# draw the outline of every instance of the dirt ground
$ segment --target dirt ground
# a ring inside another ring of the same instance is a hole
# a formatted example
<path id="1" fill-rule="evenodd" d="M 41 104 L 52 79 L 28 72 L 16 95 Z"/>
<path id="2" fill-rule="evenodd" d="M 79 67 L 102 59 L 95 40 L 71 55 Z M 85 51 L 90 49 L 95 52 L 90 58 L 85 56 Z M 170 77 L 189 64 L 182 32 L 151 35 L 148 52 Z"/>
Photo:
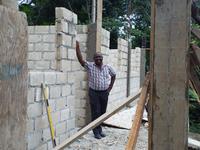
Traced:
<path id="1" fill-rule="evenodd" d="M 95 139 L 91 130 L 90 132 L 79 139 L 77 140 L 66 148 L 64 149 L 67 150 L 124 150 L 128 139 L 129 131 L 131 130 L 124 129 L 120 129 L 109 127 L 103 127 L 103 131 L 105 132 L 107 136 L 99 140 Z M 147 150 L 148 144 L 147 139 L 148 141 L 148 132 L 146 127 L 142 126 L 141 126 L 138 139 L 137 141 L 136 150 Z"/>

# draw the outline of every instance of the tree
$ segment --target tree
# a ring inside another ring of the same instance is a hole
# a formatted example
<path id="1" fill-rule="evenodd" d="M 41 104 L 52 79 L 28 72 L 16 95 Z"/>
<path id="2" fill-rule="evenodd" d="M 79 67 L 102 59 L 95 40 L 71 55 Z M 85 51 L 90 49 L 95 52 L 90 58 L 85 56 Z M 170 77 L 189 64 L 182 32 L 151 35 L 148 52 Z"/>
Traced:
<path id="1" fill-rule="evenodd" d="M 90 0 L 31 0 L 31 1 L 24 3 L 23 3 L 19 6 L 20 10 L 25 12 L 27 14 L 28 20 L 29 25 L 41 25 L 54 24 L 55 22 L 55 7 L 64 7 L 76 13 L 79 17 L 79 24 L 86 24 L 90 22 L 90 14 L 91 4 Z"/>
<path id="2" fill-rule="evenodd" d="M 111 42 L 111 47 L 116 49 L 117 38 L 120 37 L 124 38 L 127 37 L 127 29 L 126 31 L 127 23 L 127 17 L 128 3 L 131 2 L 132 8 L 130 15 L 131 16 L 130 21 L 132 25 L 131 33 L 132 43 L 133 47 L 137 46 L 141 46 L 142 37 L 146 37 L 147 44 L 149 47 L 150 21 L 150 0 L 104 0 L 103 7 L 103 20 L 102 24 L 104 28 L 111 32 L 111 36 L 113 40 Z M 23 4 L 22 2 L 19 7 L 21 11 L 23 11 L 27 14 L 28 20 L 29 25 L 49 25 L 55 23 L 55 7 L 64 7 L 74 12 L 78 15 L 78 24 L 87 24 L 91 23 L 92 0 L 25 0 Z"/>

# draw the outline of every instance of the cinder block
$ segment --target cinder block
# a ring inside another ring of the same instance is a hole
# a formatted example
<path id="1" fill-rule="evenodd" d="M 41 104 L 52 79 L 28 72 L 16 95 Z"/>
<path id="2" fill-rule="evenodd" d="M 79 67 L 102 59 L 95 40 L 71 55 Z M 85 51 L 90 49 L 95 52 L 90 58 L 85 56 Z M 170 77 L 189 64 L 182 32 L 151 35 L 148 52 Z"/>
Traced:
<path id="1" fill-rule="evenodd" d="M 29 133 L 34 131 L 34 119 L 28 119 L 26 125 L 26 132 Z"/>
<path id="2" fill-rule="evenodd" d="M 69 26 L 69 34 L 72 35 L 76 35 L 77 34 L 76 27 L 74 24 L 69 24 L 68 28 Z"/>
<path id="3" fill-rule="evenodd" d="M 79 62 L 77 61 L 72 61 L 72 71 L 77 71 L 81 69 L 81 66 Z"/>
<path id="4" fill-rule="evenodd" d="M 56 51 L 56 49 L 57 43 L 50 43 L 49 51 Z"/>
<path id="5" fill-rule="evenodd" d="M 29 35 L 34 33 L 35 30 L 35 26 L 28 26 L 28 31 Z"/>
<path id="6" fill-rule="evenodd" d="M 29 71 L 30 70 L 34 70 L 35 68 L 35 61 L 28 61 L 27 63 Z"/>
<path id="7" fill-rule="evenodd" d="M 35 46 L 35 51 L 42 51 L 40 52 L 46 51 L 50 51 L 50 44 L 48 43 L 36 43 Z"/>
<path id="8" fill-rule="evenodd" d="M 68 96 L 67 99 L 67 106 L 70 107 L 75 105 L 75 97 L 73 96 Z"/>
<path id="9" fill-rule="evenodd" d="M 59 84 L 66 84 L 67 82 L 67 74 L 66 73 L 58 72 L 56 74 L 56 83 Z"/>
<path id="10" fill-rule="evenodd" d="M 80 43 L 81 42 L 85 42 L 83 43 L 87 42 L 87 38 L 88 38 L 87 34 L 78 34 L 77 37 Z"/>
<path id="11" fill-rule="evenodd" d="M 63 7 L 56 7 L 56 19 L 65 19 L 71 22 L 73 21 L 73 12 L 72 12 L 69 10 Z"/>
<path id="12" fill-rule="evenodd" d="M 75 82 L 75 76 L 74 72 L 68 72 L 67 76 L 68 74 L 68 83 L 72 84 L 73 83 Z"/>
<path id="13" fill-rule="evenodd" d="M 43 69 L 48 70 L 50 69 L 50 61 L 36 61 L 35 64 L 35 69 L 41 70 L 45 70 Z"/>
<path id="14" fill-rule="evenodd" d="M 82 99 L 87 97 L 87 92 L 83 90 L 76 90 L 76 95 L 77 97 Z"/>
<path id="15" fill-rule="evenodd" d="M 42 53 L 40 52 L 29 52 L 28 55 L 28 60 L 33 60 L 34 61 L 43 59 L 42 58 Z"/>
<path id="16" fill-rule="evenodd" d="M 56 125 L 56 136 L 63 134 L 66 132 L 66 125 L 67 127 L 66 122 L 60 122 L 60 123 Z"/>
<path id="17" fill-rule="evenodd" d="M 72 47 L 72 37 L 69 35 L 62 33 L 61 33 L 57 35 L 57 42 L 58 46 L 62 45 L 70 47 Z"/>
<path id="18" fill-rule="evenodd" d="M 59 49 L 60 53 L 60 57 L 59 55 L 60 59 L 66 59 L 67 57 L 67 48 L 61 45 L 58 49 Z"/>
<path id="19" fill-rule="evenodd" d="M 44 52 L 42 58 L 45 60 L 55 60 L 56 58 L 56 53 L 54 52 Z"/>
<path id="20" fill-rule="evenodd" d="M 54 72 L 45 72 L 44 76 L 45 80 L 45 84 L 55 84 L 56 82 L 56 73 Z"/>
<path id="21" fill-rule="evenodd" d="M 43 42 L 55 43 L 56 41 L 56 35 L 54 34 L 49 34 L 47 35 L 43 35 Z"/>
<path id="22" fill-rule="evenodd" d="M 36 88 L 33 88 L 29 87 L 28 90 L 28 104 L 33 103 L 34 103 L 35 89 Z"/>
<path id="23" fill-rule="evenodd" d="M 54 125 L 61 121 L 61 116 L 60 111 L 56 111 L 58 112 L 52 112 L 52 117 L 53 123 Z"/>
<path id="24" fill-rule="evenodd" d="M 43 130 L 41 131 L 43 131 L 42 134 L 43 141 L 45 141 L 45 142 L 51 139 L 50 127 L 49 129 L 49 127 Z"/>
<path id="25" fill-rule="evenodd" d="M 61 60 L 61 71 L 66 72 L 71 71 L 71 61 L 67 60 Z"/>
<path id="26" fill-rule="evenodd" d="M 61 121 L 64 121 L 69 119 L 70 115 L 70 110 L 67 108 L 63 110 L 61 110 Z"/>
<path id="27" fill-rule="evenodd" d="M 56 60 L 52 60 L 54 61 L 50 61 L 50 70 L 56 70 Z"/>
<path id="28" fill-rule="evenodd" d="M 71 86 L 69 85 L 66 85 L 62 86 L 62 96 L 67 96 L 71 95 L 72 91 Z"/>
<path id="29" fill-rule="evenodd" d="M 88 26 L 86 25 L 77 25 L 76 27 L 78 35 L 79 34 L 83 34 L 83 33 L 87 34 L 88 32 Z"/>
<path id="30" fill-rule="evenodd" d="M 82 108 L 78 108 L 80 109 L 77 109 L 77 114 L 82 117 L 85 117 L 86 115 L 86 109 Z"/>
<path id="31" fill-rule="evenodd" d="M 48 120 L 47 115 L 42 116 L 38 117 L 35 119 L 35 130 L 38 130 L 47 128 L 49 125 L 49 124 Z"/>
<path id="32" fill-rule="evenodd" d="M 48 147 L 46 143 L 42 145 L 35 149 L 38 150 L 47 150 L 47 146 Z"/>
<path id="33" fill-rule="evenodd" d="M 73 13 L 73 23 L 76 24 L 78 23 L 78 19 L 77 14 Z"/>
<path id="34" fill-rule="evenodd" d="M 76 55 L 76 53 L 75 49 L 73 49 L 69 48 L 68 51 L 68 57 L 67 58 L 71 60 L 77 60 Z"/>
<path id="35" fill-rule="evenodd" d="M 38 102 L 42 100 L 43 100 L 43 94 L 41 90 L 42 90 L 41 87 L 37 87 L 39 88 L 35 88 L 35 101 Z"/>
<path id="36" fill-rule="evenodd" d="M 34 44 L 29 43 L 28 46 L 28 54 L 30 51 L 34 51 Z"/>
<path id="37" fill-rule="evenodd" d="M 72 119 L 67 120 L 67 131 L 69 131 L 75 128 L 75 119 L 74 118 Z"/>
<path id="38" fill-rule="evenodd" d="M 32 118 L 37 117 L 41 115 L 42 115 L 42 103 L 35 103 L 33 104 L 29 104 L 27 110 L 28 118 Z"/>
<path id="39" fill-rule="evenodd" d="M 29 37 L 29 43 L 37 43 L 42 42 L 42 35 L 37 34 L 39 35 L 35 34 L 30 34 Z"/>
<path id="40" fill-rule="evenodd" d="M 75 120 L 75 113 L 76 115 L 75 108 L 73 107 L 71 107 L 70 116 L 70 118 L 74 118 Z"/>
<path id="41" fill-rule="evenodd" d="M 56 29 L 55 25 L 51 25 L 49 26 L 50 28 L 50 33 L 55 34 L 56 33 Z"/>
<path id="42" fill-rule="evenodd" d="M 48 94 L 50 94 L 50 98 L 59 98 L 61 95 L 61 87 L 59 86 L 50 86 L 49 89 L 50 89 L 50 93 Z"/>
<path id="43" fill-rule="evenodd" d="M 35 26 L 35 32 L 36 34 L 41 33 L 47 33 L 45 34 L 49 33 L 49 26 Z"/>
<path id="44" fill-rule="evenodd" d="M 34 133 L 29 133 L 28 136 L 28 148 L 29 150 L 34 149 L 39 145 L 42 143 L 42 132 L 32 132 Z"/>
<path id="45" fill-rule="evenodd" d="M 56 22 L 56 28 L 57 32 L 60 32 L 69 33 L 69 27 L 68 22 L 67 22 L 62 19 L 63 20 L 61 20 L 58 22 Z"/>
<path id="46" fill-rule="evenodd" d="M 44 76 L 42 72 L 29 72 L 29 74 L 30 82 L 29 82 L 31 86 L 40 86 L 41 84 L 41 82 L 42 84 L 44 80 Z"/>
<path id="47" fill-rule="evenodd" d="M 88 88 L 88 82 L 86 81 L 81 81 L 81 88 L 85 90 Z"/>
<path id="48" fill-rule="evenodd" d="M 56 100 L 56 110 L 60 110 L 66 108 L 67 102 L 65 101 L 67 101 L 65 97 L 61 98 L 60 98 Z M 62 111 L 61 113 L 61 122 L 62 120 Z"/>

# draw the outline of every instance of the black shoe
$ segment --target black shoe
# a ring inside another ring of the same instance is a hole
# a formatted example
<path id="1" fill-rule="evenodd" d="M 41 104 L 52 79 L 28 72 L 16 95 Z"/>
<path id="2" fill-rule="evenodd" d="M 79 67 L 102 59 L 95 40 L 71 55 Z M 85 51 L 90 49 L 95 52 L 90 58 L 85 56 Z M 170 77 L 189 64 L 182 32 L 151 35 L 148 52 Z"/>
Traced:
<path id="1" fill-rule="evenodd" d="M 97 139 L 101 139 L 101 135 L 99 134 L 97 134 L 93 136 Z"/>
<path id="2" fill-rule="evenodd" d="M 100 134 L 101 137 L 106 137 L 106 136 L 102 131 Z"/>

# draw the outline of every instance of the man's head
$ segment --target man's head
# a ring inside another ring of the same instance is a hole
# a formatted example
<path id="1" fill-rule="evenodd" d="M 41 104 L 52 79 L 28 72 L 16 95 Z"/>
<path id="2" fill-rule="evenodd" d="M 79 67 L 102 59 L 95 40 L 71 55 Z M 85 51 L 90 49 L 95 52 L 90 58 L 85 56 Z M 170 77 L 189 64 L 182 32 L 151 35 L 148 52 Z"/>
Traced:
<path id="1" fill-rule="evenodd" d="M 94 61 L 97 66 L 101 66 L 103 63 L 103 56 L 100 52 L 96 52 L 94 55 L 94 58 L 93 56 Z"/>

